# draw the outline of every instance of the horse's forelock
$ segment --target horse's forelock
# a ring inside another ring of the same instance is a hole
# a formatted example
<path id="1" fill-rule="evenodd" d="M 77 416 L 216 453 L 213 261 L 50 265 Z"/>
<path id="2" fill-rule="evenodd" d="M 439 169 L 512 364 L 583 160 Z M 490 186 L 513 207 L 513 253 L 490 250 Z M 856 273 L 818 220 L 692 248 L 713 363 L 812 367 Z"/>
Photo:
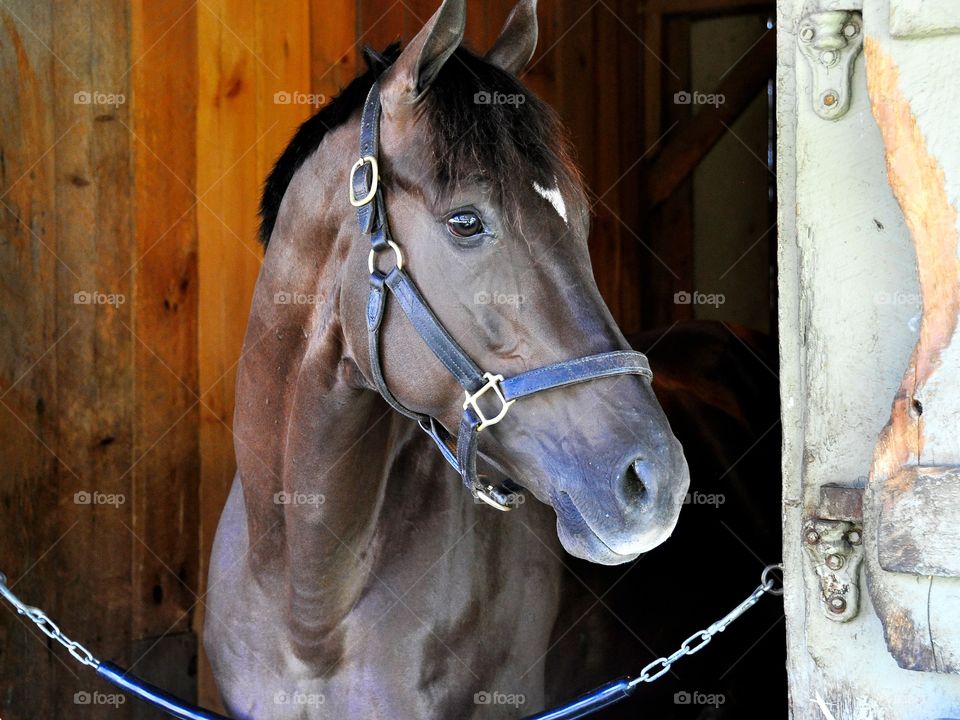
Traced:
<path id="1" fill-rule="evenodd" d="M 428 129 L 427 139 L 434 162 L 434 181 L 437 194 L 446 194 L 477 181 L 490 182 L 509 221 L 517 223 L 522 213 L 521 200 L 533 184 L 556 189 L 575 203 L 584 198 L 581 177 L 573 161 L 569 139 L 554 111 L 526 89 L 516 78 L 464 48 L 459 48 L 442 68 L 424 98 Z M 376 79 L 388 69 L 401 53 L 396 42 L 382 53 L 364 50 L 367 69 L 319 112 L 303 123 L 278 159 L 265 182 L 260 205 L 260 240 L 265 247 L 269 242 L 284 194 L 296 172 L 317 148 L 327 133 L 343 124 L 358 110 Z"/>

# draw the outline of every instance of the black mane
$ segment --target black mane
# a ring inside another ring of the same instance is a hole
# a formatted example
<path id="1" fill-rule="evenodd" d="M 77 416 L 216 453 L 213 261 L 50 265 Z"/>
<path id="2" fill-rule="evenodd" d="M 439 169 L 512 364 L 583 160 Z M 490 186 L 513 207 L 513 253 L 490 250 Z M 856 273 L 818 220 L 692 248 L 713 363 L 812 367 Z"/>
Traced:
<path id="1" fill-rule="evenodd" d="M 539 176 L 536 181 L 545 186 L 559 185 L 560 189 L 575 196 L 582 196 L 580 177 L 572 161 L 566 134 L 554 112 L 526 89 L 515 77 L 461 47 L 443 66 L 425 96 L 424 109 L 430 119 L 436 188 L 452 188 L 470 180 L 485 179 L 498 187 L 500 203 L 511 216 L 516 214 L 517 184 L 530 181 L 521 168 L 535 168 Z M 326 133 L 345 123 L 362 104 L 376 79 L 385 72 L 400 54 L 399 44 L 393 44 L 381 55 L 365 49 L 367 70 L 355 79 L 321 111 L 302 124 L 266 179 L 260 206 L 260 241 L 265 247 L 270 239 L 284 194 L 295 173 L 320 144 Z M 477 101 L 480 96 L 492 99 L 487 103 Z M 509 103 L 508 98 L 523 98 Z"/>
<path id="2" fill-rule="evenodd" d="M 259 238 L 263 246 L 267 246 L 273 231 L 283 197 L 295 173 L 320 144 L 327 133 L 345 123 L 357 108 L 361 106 L 374 82 L 400 54 L 400 43 L 394 43 L 381 55 L 365 49 L 364 58 L 367 64 L 367 70 L 357 77 L 321 110 L 301 124 L 294 136 L 274 165 L 264 184 L 259 210 L 260 219 Z"/>

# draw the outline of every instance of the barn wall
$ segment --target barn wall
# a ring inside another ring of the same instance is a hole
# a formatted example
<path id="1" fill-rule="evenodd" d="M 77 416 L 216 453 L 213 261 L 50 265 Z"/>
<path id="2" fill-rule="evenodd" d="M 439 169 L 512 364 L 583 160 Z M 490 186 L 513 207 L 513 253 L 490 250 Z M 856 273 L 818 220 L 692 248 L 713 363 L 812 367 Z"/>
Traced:
<path id="1" fill-rule="evenodd" d="M 314 106 L 285 98 L 329 98 L 356 73 L 362 44 L 379 48 L 398 38 L 409 39 L 433 11 L 437 0 L 314 0 L 204 0 L 77 0 L 71 3 L 8 0 L 0 5 L 0 352 L 0 436 L 6 473 L 0 478 L 0 566 L 26 600 L 41 606 L 104 657 L 131 665 L 139 673 L 214 705 L 215 689 L 196 639 L 202 629 L 206 565 L 217 520 L 234 472 L 232 423 L 235 372 L 261 253 L 255 238 L 259 187 L 277 153 Z M 557 109 L 569 127 L 590 192 L 595 219 L 591 247 L 599 286 L 625 332 L 673 317 L 672 289 L 643 290 L 665 272 L 649 253 L 689 259 L 689 238 L 656 240 L 641 203 L 646 165 L 658 153 L 664 120 L 646 103 L 665 71 L 647 48 L 671 40 L 670 64 L 689 64 L 682 23 L 665 35 L 660 24 L 648 25 L 645 5 L 619 0 L 586 6 L 563 0 L 540 0 L 540 47 L 523 80 Z M 103 706 L 77 704 L 76 692 L 110 691 L 59 653 L 47 653 L 37 632 L 6 613 L 0 625 L 0 715 L 6 720 L 37 717 L 102 718 Z M 508 0 L 471 0 L 468 42 L 482 51 L 492 43 L 513 4 Z M 738 0 L 685 0 L 686 11 L 727 11 Z M 110 717 L 140 717 L 129 702 Z M 689 197 L 673 205 L 675 217 L 690 211 Z"/>

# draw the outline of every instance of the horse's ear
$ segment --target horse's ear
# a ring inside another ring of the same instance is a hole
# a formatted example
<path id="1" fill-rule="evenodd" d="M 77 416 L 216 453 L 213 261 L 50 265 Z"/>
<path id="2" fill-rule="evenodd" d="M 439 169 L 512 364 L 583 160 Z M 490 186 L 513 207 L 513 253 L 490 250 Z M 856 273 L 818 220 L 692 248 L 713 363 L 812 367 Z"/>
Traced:
<path id="1" fill-rule="evenodd" d="M 520 0 L 509 16 L 498 38 L 485 57 L 487 61 L 514 75 L 519 74 L 531 59 L 535 51 L 538 37 L 537 0 Z"/>
<path id="2" fill-rule="evenodd" d="M 401 102 L 416 102 L 429 87 L 446 61 L 460 45 L 463 39 L 466 21 L 466 0 L 443 0 L 440 7 L 403 51 L 394 64 L 385 83 L 385 93 L 388 101 Z"/>

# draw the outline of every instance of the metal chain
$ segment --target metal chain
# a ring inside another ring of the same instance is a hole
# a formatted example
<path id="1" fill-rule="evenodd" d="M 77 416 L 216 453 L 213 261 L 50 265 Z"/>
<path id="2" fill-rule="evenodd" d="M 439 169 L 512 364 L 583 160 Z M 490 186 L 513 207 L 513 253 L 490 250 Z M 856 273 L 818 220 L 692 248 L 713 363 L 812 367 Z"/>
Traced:
<path id="1" fill-rule="evenodd" d="M 97 669 L 100 663 L 86 647 L 64 635 L 57 624 L 47 616 L 45 612 L 38 608 L 26 605 L 11 591 L 7 584 L 7 577 L 0 572 L 0 595 L 5 599 L 17 610 L 18 614 L 24 615 L 35 624 L 49 638 L 53 639 L 67 649 L 74 658 L 83 664 Z"/>
<path id="2" fill-rule="evenodd" d="M 722 632 L 733 622 L 759 601 L 763 594 L 782 595 L 783 591 L 769 575 L 775 570 L 783 571 L 782 564 L 766 566 L 761 576 L 761 584 L 746 598 L 725 616 L 705 629 L 695 632 L 682 643 L 678 650 L 669 656 L 658 658 L 643 668 L 639 676 L 629 681 L 630 691 L 640 684 L 653 682 L 669 672 L 673 664 L 684 657 L 698 652 L 711 642 L 714 636 Z"/>
<path id="3" fill-rule="evenodd" d="M 711 642 L 713 638 L 757 603 L 764 594 L 782 595 L 783 591 L 770 576 L 773 570 L 782 570 L 782 564 L 766 566 L 761 577 L 761 584 L 746 598 L 725 616 L 704 629 L 690 635 L 673 654 L 656 659 L 643 668 L 639 676 L 628 682 L 631 691 L 639 684 L 653 682 L 669 672 L 673 664 L 684 657 L 698 652 Z M 18 612 L 34 622 L 43 633 L 66 648 L 74 658 L 85 665 L 96 668 L 101 664 L 86 647 L 63 634 L 57 625 L 41 609 L 24 604 L 8 587 L 6 576 L 0 573 L 0 593 Z"/>

